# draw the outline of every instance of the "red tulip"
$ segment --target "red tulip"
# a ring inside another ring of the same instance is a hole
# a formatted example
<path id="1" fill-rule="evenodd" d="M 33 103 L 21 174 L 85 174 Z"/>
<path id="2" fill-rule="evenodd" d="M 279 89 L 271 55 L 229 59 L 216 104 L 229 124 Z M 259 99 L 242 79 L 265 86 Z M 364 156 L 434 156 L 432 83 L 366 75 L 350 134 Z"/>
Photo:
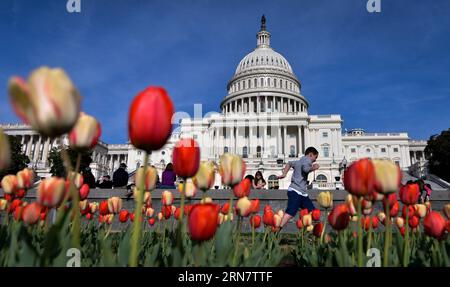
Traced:
<path id="1" fill-rule="evenodd" d="M 302 220 L 300 218 L 296 221 L 296 225 L 298 229 L 302 229 L 304 227 L 303 224 Z"/>
<path id="2" fill-rule="evenodd" d="M 321 237 L 323 229 L 323 227 L 324 227 L 322 222 L 320 222 L 315 225 L 314 226 L 313 231 L 313 235 L 317 237 Z"/>
<path id="3" fill-rule="evenodd" d="M 407 205 L 412 205 L 416 204 L 420 196 L 420 187 L 418 184 L 414 183 L 415 184 L 409 184 L 405 185 L 400 188 L 399 197 L 402 202 L 403 203 Z"/>
<path id="4" fill-rule="evenodd" d="M 406 229 L 405 226 L 403 226 L 399 228 L 400 233 L 403 237 L 405 234 Z"/>
<path id="5" fill-rule="evenodd" d="M 267 226 L 272 226 L 273 224 L 274 212 L 272 210 L 268 210 L 263 213 L 263 223 Z"/>
<path id="6" fill-rule="evenodd" d="M 378 217 L 374 217 L 376 216 L 372 217 L 372 227 L 373 229 L 377 229 L 379 225 L 379 221 Z"/>
<path id="7" fill-rule="evenodd" d="M 223 204 L 221 209 L 221 213 L 225 215 L 229 213 L 229 206 L 230 206 L 228 202 Z"/>
<path id="8" fill-rule="evenodd" d="M 349 216 L 350 216 L 347 205 L 345 204 L 340 204 L 333 208 L 333 209 L 328 216 L 328 220 L 333 229 L 338 230 L 342 230 L 346 228 L 349 224 L 350 220 Z"/>
<path id="9" fill-rule="evenodd" d="M 25 189 L 19 189 L 15 191 L 15 197 L 20 199 L 24 197 L 26 193 Z"/>
<path id="10" fill-rule="evenodd" d="M 390 212 L 390 216 L 391 218 L 396 217 L 399 212 L 400 206 L 399 202 L 397 202 L 391 207 Z"/>
<path id="11" fill-rule="evenodd" d="M 21 215 L 22 219 L 22 221 L 28 224 L 32 225 L 36 223 L 40 218 L 41 214 L 41 206 L 36 202 L 29 204 L 24 207 Z"/>
<path id="12" fill-rule="evenodd" d="M 425 232 L 428 236 L 435 237 L 435 238 L 440 240 L 444 238 L 446 227 L 446 222 L 442 215 L 438 212 L 434 211 L 431 211 L 430 213 L 426 215 L 423 221 L 423 224 Z"/>
<path id="13" fill-rule="evenodd" d="M 357 161 L 351 164 L 344 174 L 344 185 L 347 191 L 352 194 L 356 196 L 365 196 L 371 193 L 375 188 L 375 182 L 376 184 L 375 175 L 375 169 L 373 164 L 370 159 L 365 158 Z"/>
<path id="14" fill-rule="evenodd" d="M 200 241 L 207 240 L 213 237 L 217 229 L 218 215 L 219 210 L 217 205 L 209 203 L 204 204 L 196 204 L 193 206 L 188 219 L 188 226 L 191 239 Z"/>
<path id="15" fill-rule="evenodd" d="M 259 199 L 253 199 L 255 200 L 251 200 L 250 211 L 250 213 L 258 213 L 260 209 L 260 203 Z"/>
<path id="16" fill-rule="evenodd" d="M 155 218 L 150 218 L 148 221 L 149 225 L 152 226 L 153 226 L 155 222 Z"/>
<path id="17" fill-rule="evenodd" d="M 79 206 L 80 214 L 83 215 L 87 215 L 85 214 L 90 213 L 90 208 L 89 204 L 87 200 L 81 200 L 83 201 L 79 201 Z"/>
<path id="18" fill-rule="evenodd" d="M 167 206 L 166 205 L 162 206 L 162 207 L 161 211 L 165 219 L 169 219 L 172 213 L 172 209 L 171 206 Z"/>
<path id="19" fill-rule="evenodd" d="M 311 212 L 312 218 L 315 221 L 319 221 L 320 219 L 321 213 L 319 209 L 315 209 Z"/>
<path id="20" fill-rule="evenodd" d="M 174 113 L 174 109 L 172 101 L 166 91 L 161 87 L 148 87 L 134 98 L 129 111 L 128 126 L 130 142 L 137 148 L 149 152 L 153 150 L 158 150 L 164 146 L 171 135 L 172 127 L 172 117 Z"/>
<path id="21" fill-rule="evenodd" d="M 200 158 L 200 149 L 197 143 L 194 139 L 180 139 L 175 145 L 173 152 L 173 166 L 175 173 L 181 177 L 186 178 L 195 176 L 199 168 Z"/>
<path id="22" fill-rule="evenodd" d="M 300 212 L 299 217 L 301 218 L 306 215 L 310 213 L 309 212 L 308 209 L 301 209 Z"/>
<path id="23" fill-rule="evenodd" d="M 89 185 L 85 184 L 83 184 L 80 189 L 79 192 L 79 199 L 80 201 L 84 200 L 88 197 L 90 190 L 90 189 Z"/>
<path id="24" fill-rule="evenodd" d="M 22 201 L 19 199 L 14 199 L 11 203 L 8 208 L 8 213 L 13 213 L 18 206 L 22 205 Z"/>
<path id="25" fill-rule="evenodd" d="M 244 178 L 241 182 L 233 187 L 233 191 L 234 195 L 238 198 L 241 198 L 245 196 L 249 196 L 251 187 L 252 184 L 250 179 L 246 178 Z"/>
<path id="26" fill-rule="evenodd" d="M 413 216 L 409 218 L 409 225 L 411 228 L 415 228 L 419 225 L 420 221 L 419 222 L 419 217 L 418 217 L 414 215 Z"/>
<path id="27" fill-rule="evenodd" d="M 397 196 L 395 193 L 390 193 L 390 194 L 384 197 L 383 201 L 383 205 L 384 211 L 386 208 L 386 204 L 389 204 L 389 208 L 390 210 L 397 201 L 398 201 Z"/>
<path id="28" fill-rule="evenodd" d="M 447 232 L 450 233 L 450 218 L 448 221 L 447 219 L 446 226 Z"/>
<path id="29" fill-rule="evenodd" d="M 119 213 L 119 221 L 122 223 L 124 223 L 128 221 L 130 214 L 127 210 L 121 210 Z"/>
<path id="30" fill-rule="evenodd" d="M 415 211 L 414 206 L 410 205 L 404 205 L 402 209 L 402 214 L 403 218 L 407 219 L 406 218 L 408 214 L 408 218 L 411 218 L 415 213 Z"/>
<path id="31" fill-rule="evenodd" d="M 106 200 L 104 201 L 102 201 L 99 206 L 99 214 L 102 215 L 106 215 L 110 213 L 109 210 L 108 205 L 108 201 Z"/>
<path id="32" fill-rule="evenodd" d="M 250 217 L 250 226 L 253 226 L 255 229 L 260 227 L 261 221 L 261 216 L 257 215 L 255 215 Z"/>
<path id="33" fill-rule="evenodd" d="M 193 206 L 188 204 L 189 205 L 185 205 L 184 209 L 184 213 L 185 215 L 189 215 Z"/>
<path id="34" fill-rule="evenodd" d="M 86 216 L 87 221 L 88 220 L 92 220 L 93 218 L 93 214 L 91 213 L 87 213 Z"/>
<path id="35" fill-rule="evenodd" d="M 272 207 L 268 204 L 266 204 L 264 208 L 264 212 L 271 210 L 272 210 Z"/>
<path id="36" fill-rule="evenodd" d="M 132 213 L 129 213 L 129 217 L 131 222 L 134 222 L 135 215 L 133 211 Z"/>
<path id="37" fill-rule="evenodd" d="M 178 207 L 177 207 L 174 213 L 174 216 L 177 221 L 180 217 L 181 209 Z"/>

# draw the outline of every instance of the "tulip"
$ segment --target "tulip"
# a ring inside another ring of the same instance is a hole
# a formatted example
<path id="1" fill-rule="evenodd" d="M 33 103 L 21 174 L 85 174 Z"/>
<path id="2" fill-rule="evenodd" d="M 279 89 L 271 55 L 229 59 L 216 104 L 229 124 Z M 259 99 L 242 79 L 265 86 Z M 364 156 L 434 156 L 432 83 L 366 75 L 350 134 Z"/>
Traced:
<path id="1" fill-rule="evenodd" d="M 127 210 L 121 210 L 119 213 L 119 221 L 122 223 L 124 223 L 128 221 L 130 214 Z"/>
<path id="2" fill-rule="evenodd" d="M 89 150 L 95 147 L 97 144 L 101 134 L 101 127 L 99 122 L 93 117 L 82 112 L 81 112 L 77 121 L 75 125 L 69 134 L 69 144 L 72 149 L 81 151 L 85 150 Z"/>
<path id="3" fill-rule="evenodd" d="M 438 212 L 434 211 L 432 211 L 426 215 L 423 222 L 424 230 L 427 235 L 435 238 L 440 240 L 444 238 L 446 227 L 446 222 L 442 215 Z"/>
<path id="4" fill-rule="evenodd" d="M 95 214 L 95 213 L 97 210 L 99 206 L 100 205 L 96 202 L 91 202 L 93 203 L 89 203 L 89 207 L 90 211 L 91 214 Z"/>
<path id="5" fill-rule="evenodd" d="M 419 217 L 420 218 L 421 218 L 425 217 L 427 213 L 427 209 L 425 205 L 423 204 L 415 204 L 414 207 L 415 211 L 415 215 Z"/>
<path id="6" fill-rule="evenodd" d="M 184 190 L 185 193 L 185 196 L 188 198 L 194 197 L 197 192 L 197 188 L 193 181 L 189 179 L 187 179 L 186 182 L 180 183 L 178 186 L 178 190 L 181 194 Z"/>
<path id="7" fill-rule="evenodd" d="M 306 231 L 308 232 L 312 232 L 314 228 L 314 226 L 313 225 L 309 225 L 306 227 Z"/>
<path id="8" fill-rule="evenodd" d="M 272 210 L 268 210 L 263 213 L 263 223 L 267 226 L 272 226 L 273 224 L 274 216 L 274 212 Z"/>
<path id="9" fill-rule="evenodd" d="M 108 214 L 104 216 L 104 222 L 109 225 L 112 223 L 114 216 L 114 214 Z"/>
<path id="10" fill-rule="evenodd" d="M 214 165 L 213 163 L 208 161 L 209 162 L 201 161 L 198 170 L 194 178 L 193 177 L 193 181 L 196 187 L 201 190 L 205 191 L 209 189 L 214 185 L 215 177 Z"/>
<path id="11" fill-rule="evenodd" d="M 312 218 L 311 214 L 306 214 L 308 215 L 304 215 L 302 219 L 302 222 L 304 226 L 307 226 L 312 225 Z"/>
<path id="12" fill-rule="evenodd" d="M 279 209 L 277 213 L 282 219 L 284 216 L 284 211 L 280 209 L 280 211 Z"/>
<path id="13" fill-rule="evenodd" d="M 450 220 L 447 220 L 446 225 L 447 234 L 448 233 L 450 233 Z"/>
<path id="14" fill-rule="evenodd" d="M 206 203 L 212 203 L 213 201 L 211 197 L 205 197 L 201 199 L 200 203 L 203 203 L 201 204 Z"/>
<path id="15" fill-rule="evenodd" d="M 375 187 L 375 168 L 370 159 L 365 158 L 352 163 L 344 173 L 344 185 L 347 191 L 352 194 L 356 196 L 364 196 L 371 193 Z"/>
<path id="16" fill-rule="evenodd" d="M 144 187 L 145 191 L 150 191 L 155 189 L 158 177 L 158 175 L 157 171 L 153 166 L 152 168 L 151 166 L 146 168 L 145 174 Z M 144 167 L 140 167 L 136 172 L 135 181 L 136 186 L 138 186 L 144 176 Z M 138 198 L 137 194 L 133 196 L 135 199 Z"/>
<path id="17" fill-rule="evenodd" d="M 229 203 L 224 203 L 221 209 L 221 213 L 224 214 L 224 215 L 229 213 L 229 209 L 230 207 Z"/>
<path id="18" fill-rule="evenodd" d="M 86 219 L 88 220 L 92 220 L 93 218 L 93 214 L 89 213 L 86 214 Z"/>
<path id="19" fill-rule="evenodd" d="M 320 222 L 315 225 L 314 224 L 313 231 L 313 235 L 319 238 L 321 237 L 323 231 L 323 227 L 324 227 L 322 222 Z"/>
<path id="20" fill-rule="evenodd" d="M 176 206 L 172 205 L 170 206 L 171 210 L 171 211 L 172 216 L 175 212 L 177 208 Z"/>
<path id="21" fill-rule="evenodd" d="M 40 183 L 37 192 L 37 202 L 41 204 L 42 206 L 46 206 L 52 208 L 58 206 L 62 202 L 65 192 L 65 183 L 64 179 L 55 177 L 50 177 L 52 178 L 45 179 Z"/>
<path id="22" fill-rule="evenodd" d="M 180 139 L 175 145 L 172 156 L 173 158 L 173 166 L 175 173 L 181 177 L 186 178 L 195 176 L 199 168 L 200 156 L 200 149 L 197 143 L 194 139 Z"/>
<path id="23" fill-rule="evenodd" d="M 372 227 L 373 229 L 377 229 L 379 225 L 379 221 L 378 217 L 372 217 Z"/>
<path id="24" fill-rule="evenodd" d="M 274 214 L 273 219 L 273 224 L 272 226 L 276 228 L 280 227 L 282 219 L 283 218 L 278 215 L 280 214 Z"/>
<path id="25" fill-rule="evenodd" d="M 155 222 L 155 218 L 150 218 L 148 221 L 149 225 L 152 226 L 153 226 Z"/>
<path id="26" fill-rule="evenodd" d="M 18 77 L 12 77 L 9 82 L 9 94 L 15 111 L 18 115 L 26 124 L 30 124 L 34 130 L 37 130 L 40 134 L 51 137 L 56 137 L 69 132 L 75 124 L 78 118 L 80 111 L 80 105 L 81 97 L 69 78 L 63 70 L 59 68 L 53 69 L 46 67 L 41 67 L 31 73 L 27 83 L 22 79 Z"/>
<path id="27" fill-rule="evenodd" d="M 219 210 L 217 205 L 208 203 L 206 204 L 196 204 L 193 206 L 188 218 L 188 227 L 191 240 L 195 240 L 202 241 L 207 240 L 213 237 L 215 233 L 217 228 L 218 216 Z"/>
<path id="28" fill-rule="evenodd" d="M 401 183 L 402 173 L 398 165 L 397 165 L 391 161 L 387 160 L 374 160 L 372 161 L 374 168 L 376 181 L 375 182 L 375 188 L 377 192 L 384 194 L 395 193 L 398 189 Z"/>
<path id="29" fill-rule="evenodd" d="M 415 213 L 415 211 L 414 207 L 410 205 L 408 206 L 404 205 L 402 209 L 402 216 L 403 218 L 407 218 L 408 216 L 408 218 L 412 217 Z"/>
<path id="30" fill-rule="evenodd" d="M 251 200 L 250 213 L 258 213 L 260 208 L 260 203 L 259 199 L 253 199 L 255 200 Z"/>
<path id="31" fill-rule="evenodd" d="M 397 195 L 394 193 L 392 193 L 384 197 L 383 202 L 383 206 L 386 211 L 387 206 L 385 205 L 389 205 L 389 209 L 390 209 L 396 204 L 398 200 L 397 199 Z"/>
<path id="32" fill-rule="evenodd" d="M 26 203 L 22 203 L 22 204 L 17 206 L 14 210 L 13 216 L 16 221 L 21 221 L 22 219 L 22 217 L 23 211 L 26 205 Z"/>
<path id="33" fill-rule="evenodd" d="M 113 197 L 109 198 L 107 202 L 108 202 L 108 207 L 109 213 L 114 213 L 114 214 L 119 212 L 122 208 L 122 199 L 118 197 Z"/>
<path id="34" fill-rule="evenodd" d="M 245 173 L 246 167 L 245 163 L 239 156 L 227 153 L 224 153 L 220 158 L 219 171 L 221 178 L 223 184 L 232 187 L 237 184 L 240 183 Z"/>
<path id="35" fill-rule="evenodd" d="M 397 217 L 395 220 L 395 224 L 400 228 L 402 228 L 404 226 L 404 222 L 405 220 L 401 217 Z"/>
<path id="36" fill-rule="evenodd" d="M 180 208 L 176 208 L 175 212 L 172 214 L 174 214 L 174 218 L 177 220 L 180 218 L 181 210 Z"/>
<path id="37" fill-rule="evenodd" d="M 309 213 L 308 209 L 304 208 L 306 209 L 301 209 L 299 215 L 300 219 L 301 218 L 305 215 L 309 214 Z"/>
<path id="38" fill-rule="evenodd" d="M 333 229 L 337 230 L 341 230 L 346 229 L 348 225 L 350 220 L 349 216 L 350 216 L 347 205 L 343 204 L 340 204 L 333 208 L 333 209 L 328 216 L 328 221 L 333 228 Z"/>
<path id="39" fill-rule="evenodd" d="M 17 175 L 5 175 L 1 181 L 1 185 L 5 194 L 11 194 L 15 193 L 18 188 L 18 180 L 16 176 Z"/>
<path id="40" fill-rule="evenodd" d="M 8 213 L 13 213 L 17 207 L 22 205 L 22 201 L 19 199 L 14 199 L 11 203 L 8 209 Z"/>
<path id="41" fill-rule="evenodd" d="M 411 228 L 415 228 L 419 225 L 420 221 L 419 222 L 419 217 L 418 217 L 414 215 L 410 217 L 409 220 L 409 225 Z"/>
<path id="42" fill-rule="evenodd" d="M 418 184 L 409 184 L 405 185 L 400 188 L 399 197 L 403 204 L 410 205 L 416 204 L 420 196 L 420 188 Z"/>
<path id="43" fill-rule="evenodd" d="M 271 211 L 272 211 L 272 207 L 268 204 L 266 204 L 264 208 L 264 212 Z"/>
<path id="44" fill-rule="evenodd" d="M 240 216 L 244 216 L 245 217 L 249 215 L 251 211 L 251 201 L 247 198 L 249 197 L 242 197 L 237 201 L 236 206 L 238 213 Z"/>
<path id="45" fill-rule="evenodd" d="M 450 217 L 450 204 L 446 204 L 443 209 L 444 213 L 449 220 Z"/>
<path id="46" fill-rule="evenodd" d="M 109 208 L 108 200 L 104 200 L 106 201 L 102 201 L 99 206 L 99 211 L 100 215 L 106 215 L 110 213 Z"/>
<path id="47" fill-rule="evenodd" d="M 3 129 L 0 128 L 0 171 L 5 170 L 8 168 L 11 162 L 11 153 L 9 140 L 7 135 L 4 134 Z"/>
<path id="48" fill-rule="evenodd" d="M 303 224 L 302 220 L 300 219 L 299 218 L 296 222 L 296 225 L 298 229 L 302 229 L 304 227 Z"/>
<path id="49" fill-rule="evenodd" d="M 0 211 L 4 211 L 6 209 L 8 201 L 5 199 L 0 199 Z"/>
<path id="50" fill-rule="evenodd" d="M 239 182 L 241 183 L 235 185 L 233 188 L 233 192 L 235 196 L 235 197 L 240 198 L 247 196 L 249 196 L 250 192 L 250 189 L 252 184 L 250 179 L 246 178 Z"/>
<path id="51" fill-rule="evenodd" d="M 29 204 L 24 207 L 21 215 L 22 219 L 22 221 L 28 224 L 32 225 L 36 223 L 40 218 L 41 212 L 41 207 L 38 203 L 34 202 L 34 203 Z"/>
<path id="52" fill-rule="evenodd" d="M 404 237 L 405 235 L 406 230 L 405 226 L 401 226 L 403 227 L 399 227 L 400 234 Z"/>
<path id="53" fill-rule="evenodd" d="M 90 209 L 89 204 L 87 199 L 84 200 L 80 201 L 79 202 L 79 206 L 80 214 L 83 215 L 87 215 L 85 214 L 90 213 Z"/>
<path id="54" fill-rule="evenodd" d="M 148 217 L 153 217 L 154 213 L 154 209 L 152 208 L 146 208 L 145 215 Z"/>
<path id="55" fill-rule="evenodd" d="M 250 217 L 250 225 L 254 227 L 255 229 L 260 227 L 261 221 L 261 216 L 257 215 L 255 215 Z"/>
<path id="56" fill-rule="evenodd" d="M 172 214 L 172 210 L 171 206 L 163 205 L 161 209 L 161 212 L 165 219 L 169 219 Z"/>
<path id="57" fill-rule="evenodd" d="M 353 195 L 352 197 L 349 193 L 346 198 L 345 203 L 347 204 L 348 210 L 351 215 L 356 215 L 357 212 L 353 202 Z"/>
<path id="58" fill-rule="evenodd" d="M 326 209 L 331 208 L 333 205 L 333 198 L 332 194 L 328 191 L 324 192 L 320 192 L 317 197 L 317 201 L 320 206 Z"/>
<path id="59" fill-rule="evenodd" d="M 224 222 L 224 218 L 226 216 L 222 213 L 219 213 L 218 218 L 218 224 L 220 225 Z"/>
<path id="60" fill-rule="evenodd" d="M 320 219 L 321 213 L 319 209 L 315 209 L 311 212 L 312 220 L 317 221 L 321 220 Z"/>
<path id="61" fill-rule="evenodd" d="M 171 134 L 172 128 L 172 117 L 174 113 L 174 109 L 172 101 L 166 91 L 161 87 L 148 87 L 137 95 L 133 100 L 129 110 L 128 127 L 130 142 L 137 148 L 149 152 L 153 150 L 159 150 L 165 145 Z"/>
<path id="62" fill-rule="evenodd" d="M 190 212 L 193 206 L 191 205 L 186 205 L 184 208 L 184 213 L 185 215 L 189 215 Z"/>
<path id="63" fill-rule="evenodd" d="M 83 184 L 80 189 L 79 192 L 79 199 L 80 201 L 84 200 L 88 197 L 90 190 L 90 189 L 89 185 L 85 184 Z"/>
<path id="64" fill-rule="evenodd" d="M 162 204 L 165 205 L 172 205 L 173 199 L 173 194 L 169 191 L 165 190 L 167 191 L 163 191 L 162 196 Z"/>
<path id="65" fill-rule="evenodd" d="M 377 216 L 378 220 L 384 224 L 386 216 L 387 215 L 383 212 L 379 212 Z"/>
<path id="66" fill-rule="evenodd" d="M 20 189 L 29 189 L 32 185 L 34 181 L 34 174 L 32 170 L 27 168 L 25 168 L 17 173 L 17 187 Z"/>

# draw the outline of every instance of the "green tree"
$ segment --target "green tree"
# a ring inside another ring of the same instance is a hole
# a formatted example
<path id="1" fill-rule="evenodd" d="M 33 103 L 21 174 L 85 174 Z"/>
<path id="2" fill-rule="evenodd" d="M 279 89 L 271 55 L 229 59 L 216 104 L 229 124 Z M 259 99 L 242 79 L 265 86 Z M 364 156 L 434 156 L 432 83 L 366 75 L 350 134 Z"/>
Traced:
<path id="1" fill-rule="evenodd" d="M 450 129 L 442 131 L 440 135 L 435 135 L 431 136 L 424 151 L 427 156 L 428 156 L 429 172 L 447 181 L 450 181 L 450 172 L 449 174 L 450 166 Z"/>
<path id="2" fill-rule="evenodd" d="M 49 153 L 48 159 L 51 167 L 50 172 L 53 176 L 66 177 L 66 170 L 62 159 L 61 152 L 61 148 L 53 147 Z M 80 171 L 84 170 L 87 166 L 88 168 L 92 161 L 90 150 L 89 151 L 81 152 Z M 68 148 L 67 151 L 68 152 L 72 167 L 75 168 L 78 152 Z"/>
<path id="3" fill-rule="evenodd" d="M 14 136 L 9 135 L 8 138 L 10 143 L 11 155 L 11 163 L 8 169 L 1 172 L 0 175 L 0 179 L 9 174 L 15 174 L 21 170 L 27 167 L 30 162 L 30 159 L 25 154 L 22 150 L 22 145 L 18 138 Z"/>

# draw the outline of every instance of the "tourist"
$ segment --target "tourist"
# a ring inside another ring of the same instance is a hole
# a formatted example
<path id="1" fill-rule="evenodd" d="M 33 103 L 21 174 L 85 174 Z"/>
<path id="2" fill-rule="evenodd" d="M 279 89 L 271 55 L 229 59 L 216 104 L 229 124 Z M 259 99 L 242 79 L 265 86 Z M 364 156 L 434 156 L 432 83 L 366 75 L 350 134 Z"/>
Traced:
<path id="1" fill-rule="evenodd" d="M 287 207 L 280 226 L 281 229 L 291 218 L 295 216 L 299 208 L 306 209 L 310 212 L 314 210 L 314 206 L 307 193 L 307 182 L 308 174 L 313 171 L 318 169 L 319 165 L 315 162 L 318 156 L 318 151 L 313 147 L 308 147 L 304 153 L 306 154 L 296 161 L 291 161 L 287 163 L 278 179 L 285 178 L 290 168 L 294 169 L 291 180 L 291 183 L 287 191 L 288 199 Z"/>
<path id="2" fill-rule="evenodd" d="M 264 179 L 261 171 L 257 171 L 255 174 L 254 179 L 252 182 L 252 187 L 255 189 L 263 189 L 266 184 L 266 181 Z"/>
<path id="3" fill-rule="evenodd" d="M 91 171 L 90 167 L 86 167 L 84 172 L 82 172 L 83 178 L 83 183 L 88 185 L 90 188 L 94 188 L 96 187 L 95 178 Z"/>
<path id="4" fill-rule="evenodd" d="M 162 180 L 160 188 L 163 189 L 175 189 L 176 187 L 175 188 L 176 175 L 173 169 L 173 165 L 172 163 L 168 163 L 166 166 L 166 167 L 162 174 Z"/>
<path id="5" fill-rule="evenodd" d="M 114 188 L 125 188 L 127 185 L 129 176 L 127 171 L 126 170 L 127 167 L 125 163 L 121 163 L 118 169 L 114 172 L 113 177 L 113 184 Z"/>
<path id="6" fill-rule="evenodd" d="M 426 192 L 426 194 L 424 202 L 426 202 L 430 201 L 432 190 L 431 185 L 427 183 L 427 184 L 424 185 L 424 188 Z"/>
<path id="7" fill-rule="evenodd" d="M 109 175 L 104 175 L 101 182 L 99 181 L 101 180 L 97 181 L 96 187 L 103 189 L 111 189 L 113 185 L 113 182 L 111 180 Z"/>

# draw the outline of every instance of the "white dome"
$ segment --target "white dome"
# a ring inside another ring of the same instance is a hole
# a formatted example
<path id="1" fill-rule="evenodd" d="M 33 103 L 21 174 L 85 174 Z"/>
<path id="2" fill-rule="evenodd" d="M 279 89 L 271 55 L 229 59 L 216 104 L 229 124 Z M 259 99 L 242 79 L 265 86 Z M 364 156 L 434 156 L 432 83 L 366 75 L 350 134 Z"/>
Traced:
<path id="1" fill-rule="evenodd" d="M 293 75 L 293 71 L 288 61 L 280 54 L 275 51 L 269 47 L 258 47 L 253 51 L 245 56 L 240 62 L 235 71 L 235 76 L 239 76 L 241 73 L 250 72 L 254 71 L 258 69 L 266 69 L 268 68 L 277 70 L 281 72 L 285 72 Z"/>

